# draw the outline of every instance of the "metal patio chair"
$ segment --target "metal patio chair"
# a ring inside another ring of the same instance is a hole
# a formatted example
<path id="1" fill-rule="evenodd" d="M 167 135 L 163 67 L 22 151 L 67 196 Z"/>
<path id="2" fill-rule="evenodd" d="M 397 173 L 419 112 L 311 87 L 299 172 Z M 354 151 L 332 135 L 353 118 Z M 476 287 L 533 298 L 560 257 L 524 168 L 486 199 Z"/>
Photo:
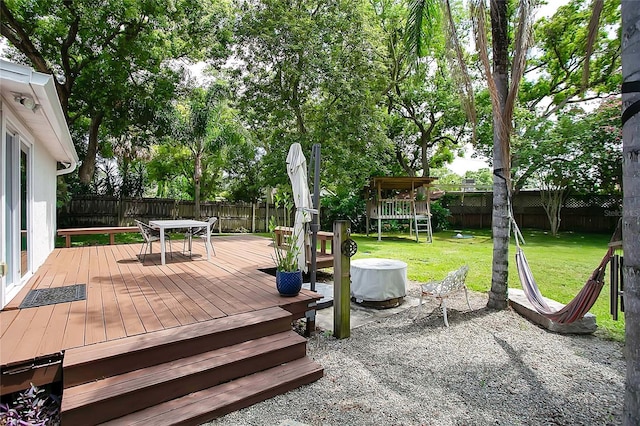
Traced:
<path id="1" fill-rule="evenodd" d="M 147 252 L 146 248 L 151 249 L 151 243 L 155 241 L 160 241 L 160 231 L 139 220 L 135 220 L 135 222 L 138 227 L 143 238 L 143 243 L 138 257 L 142 257 L 142 263 L 145 260 Z M 172 258 L 171 240 L 169 236 L 165 234 L 165 246 L 168 241 L 169 247 L 169 251 Z"/>
<path id="2" fill-rule="evenodd" d="M 421 285 L 421 290 L 420 301 L 416 318 L 418 317 L 421 312 L 423 300 L 423 296 L 429 296 L 439 300 L 443 313 L 445 326 L 449 327 L 447 313 L 446 299 L 453 294 L 459 291 L 464 290 L 468 307 L 471 310 L 468 297 L 467 288 L 465 284 L 466 277 L 469 269 L 468 265 L 464 265 L 458 269 L 449 273 L 443 280 L 431 282 Z"/>
<path id="3" fill-rule="evenodd" d="M 192 257 L 192 243 L 193 237 L 200 237 L 203 241 L 206 240 L 207 235 L 207 231 L 206 227 L 200 227 L 198 228 L 190 228 L 185 234 L 183 245 L 183 254 L 185 251 L 185 247 L 188 240 L 189 247 L 189 256 Z M 210 217 L 207 221 L 209 225 L 209 229 L 212 230 L 219 217 Z M 211 240 L 209 242 L 212 249 L 214 256 L 215 254 L 215 249 Z"/>

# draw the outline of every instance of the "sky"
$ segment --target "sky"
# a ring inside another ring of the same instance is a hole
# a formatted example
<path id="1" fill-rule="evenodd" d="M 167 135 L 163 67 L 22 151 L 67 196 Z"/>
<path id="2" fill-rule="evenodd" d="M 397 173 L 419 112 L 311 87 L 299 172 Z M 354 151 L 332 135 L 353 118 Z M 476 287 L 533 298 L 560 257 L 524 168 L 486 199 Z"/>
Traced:
<path id="1" fill-rule="evenodd" d="M 476 171 L 483 168 L 489 168 L 489 164 L 485 160 L 477 158 L 471 158 L 473 151 L 473 147 L 469 144 L 467 147 L 465 157 L 463 158 L 458 157 L 449 165 L 447 167 L 457 174 L 464 175 L 466 171 Z M 569 0 L 548 0 L 548 4 L 538 7 L 536 14 L 536 19 L 553 15 L 553 14 L 559 6 L 569 3 Z"/>

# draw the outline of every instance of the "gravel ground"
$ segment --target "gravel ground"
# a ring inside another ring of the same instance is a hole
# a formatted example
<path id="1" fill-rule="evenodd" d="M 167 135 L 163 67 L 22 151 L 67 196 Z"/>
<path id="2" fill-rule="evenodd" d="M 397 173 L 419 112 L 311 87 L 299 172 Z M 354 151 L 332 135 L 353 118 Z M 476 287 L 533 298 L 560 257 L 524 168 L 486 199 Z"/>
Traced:
<path id="1" fill-rule="evenodd" d="M 441 312 L 431 300 L 423 310 L 423 315 L 415 321 L 416 307 L 352 330 L 350 339 L 337 340 L 322 330 L 309 340 L 309 356 L 325 367 L 324 377 L 316 382 L 215 420 L 207 425 L 449 425 L 612 425 L 621 423 L 624 394 L 625 365 L 622 345 L 593 336 L 575 336 L 553 334 L 534 325 L 510 310 L 497 312 L 485 310 L 487 295 L 470 292 L 472 312 L 468 310 L 462 293 L 449 302 L 449 328 L 444 327 Z M 411 283 L 407 295 L 417 296 L 417 283 Z"/>

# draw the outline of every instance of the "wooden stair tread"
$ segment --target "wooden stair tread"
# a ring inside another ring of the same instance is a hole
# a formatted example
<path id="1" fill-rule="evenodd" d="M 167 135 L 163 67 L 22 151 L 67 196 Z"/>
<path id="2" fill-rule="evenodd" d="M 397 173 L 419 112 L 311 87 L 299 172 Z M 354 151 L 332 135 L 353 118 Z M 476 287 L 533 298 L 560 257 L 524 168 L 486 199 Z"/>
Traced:
<path id="1" fill-rule="evenodd" d="M 312 382 L 322 377 L 323 373 L 323 367 L 305 357 L 288 363 L 184 396 L 131 414 L 105 423 L 103 425 L 152 425 L 156 426 L 182 424 L 190 424 L 197 425 L 228 413 L 251 405 L 287 391 Z"/>
<path id="2" fill-rule="evenodd" d="M 306 339 L 292 331 L 289 331 L 226 347 L 134 371 L 65 389 L 61 412 L 65 412 L 87 405 L 98 403 L 114 398 L 124 398 L 137 392 L 151 387 L 165 385 L 185 377 L 197 375 L 210 370 L 223 367 L 233 367 L 233 364 L 283 349 L 289 351 L 291 356 L 295 355 L 294 346 L 299 345 L 298 356 L 304 356 L 306 349 Z M 246 374 L 246 371 L 235 371 L 237 375 Z"/>
<path id="3" fill-rule="evenodd" d="M 163 363 L 255 339 L 291 330 L 291 313 L 279 307 L 275 307 L 249 313 L 245 313 L 152 333 L 137 339 L 126 338 L 118 340 L 66 351 L 63 363 L 64 377 L 64 387 L 67 388 L 107 377 L 113 376 Z"/>
<path id="4" fill-rule="evenodd" d="M 111 341 L 83 347 L 70 349 L 65 352 L 64 363 L 65 368 L 84 363 L 93 362 L 97 359 L 154 348 L 163 344 L 179 344 L 185 341 L 200 337 L 231 330 L 239 326 L 245 327 L 271 320 L 286 319 L 290 318 L 290 313 L 278 307 L 274 307 L 261 310 L 224 317 L 159 331 L 141 336 L 133 336 Z"/>

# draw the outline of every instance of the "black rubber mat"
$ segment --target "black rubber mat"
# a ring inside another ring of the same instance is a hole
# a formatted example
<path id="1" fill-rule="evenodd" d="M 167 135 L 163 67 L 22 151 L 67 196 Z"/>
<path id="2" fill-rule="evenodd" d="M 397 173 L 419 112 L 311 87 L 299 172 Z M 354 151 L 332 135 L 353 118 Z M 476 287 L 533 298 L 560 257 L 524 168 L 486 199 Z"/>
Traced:
<path id="1" fill-rule="evenodd" d="M 60 303 L 82 300 L 86 299 L 86 284 L 77 284 L 69 286 L 49 288 L 31 290 L 22 302 L 19 307 L 21 309 L 36 307 Z"/>

